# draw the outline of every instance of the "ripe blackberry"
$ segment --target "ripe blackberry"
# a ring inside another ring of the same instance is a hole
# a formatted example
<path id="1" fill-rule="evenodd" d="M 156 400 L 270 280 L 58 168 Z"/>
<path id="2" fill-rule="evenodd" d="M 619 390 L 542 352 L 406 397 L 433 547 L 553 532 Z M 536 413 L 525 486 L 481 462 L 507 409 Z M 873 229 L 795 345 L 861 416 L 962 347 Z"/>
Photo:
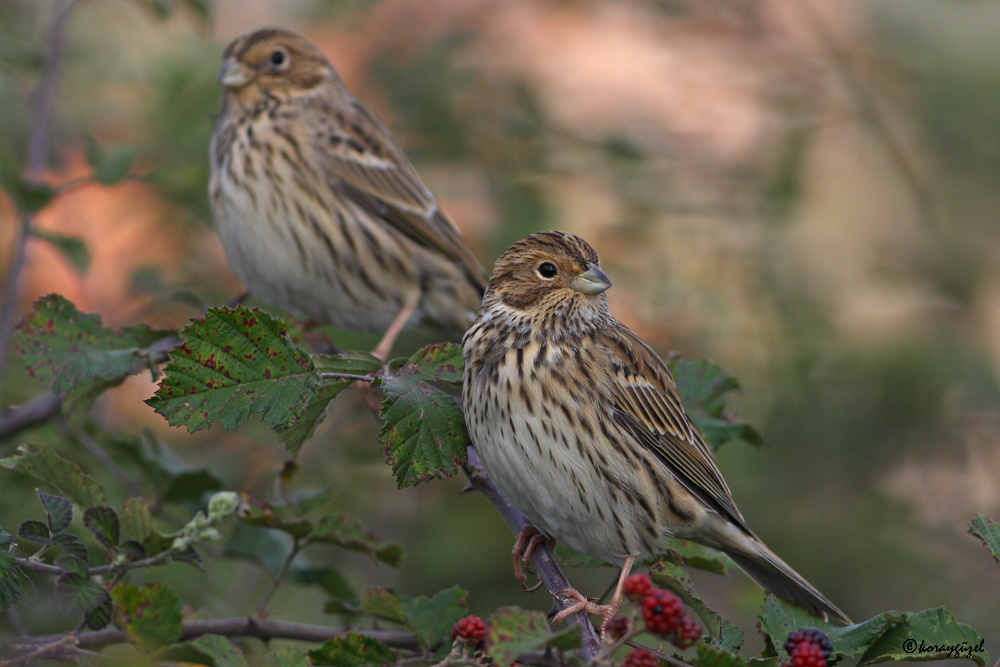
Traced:
<path id="1" fill-rule="evenodd" d="M 621 667 L 659 667 L 659 661 L 655 655 L 647 649 L 641 648 L 631 650 L 626 656 Z"/>
<path id="2" fill-rule="evenodd" d="M 468 615 L 457 622 L 453 624 L 451 636 L 452 640 L 460 639 L 472 643 L 476 643 L 484 638 L 486 629 L 484 621 L 479 617 L 475 615 Z"/>
<path id="3" fill-rule="evenodd" d="M 698 641 L 702 634 L 702 629 L 699 623 L 689 616 L 684 616 L 677 629 L 673 643 L 679 648 L 683 650 L 692 646 Z"/>
<path id="4" fill-rule="evenodd" d="M 654 588 L 650 578 L 647 574 L 632 574 L 624 581 L 623 592 L 624 596 L 634 600 L 639 601 L 650 591 Z"/>
<path id="5" fill-rule="evenodd" d="M 683 610 L 680 600 L 670 592 L 660 589 L 653 589 L 644 596 L 641 603 L 641 612 L 648 630 L 658 635 L 666 635 L 678 628 L 683 617 Z"/>
<path id="6" fill-rule="evenodd" d="M 605 629 L 606 635 L 613 640 L 617 640 L 627 636 L 631 629 L 631 623 L 630 619 L 624 616 L 615 616 L 608 624 Z"/>
<path id="7" fill-rule="evenodd" d="M 821 631 L 815 628 L 802 628 L 789 634 L 784 646 L 786 652 L 791 655 L 795 648 L 802 643 L 807 642 L 818 645 L 822 652 L 825 661 L 829 661 L 832 651 L 832 646 L 827 635 Z"/>
<path id="8" fill-rule="evenodd" d="M 791 667 L 826 667 L 827 663 L 820 646 L 812 641 L 805 641 L 798 644 L 791 653 Z"/>

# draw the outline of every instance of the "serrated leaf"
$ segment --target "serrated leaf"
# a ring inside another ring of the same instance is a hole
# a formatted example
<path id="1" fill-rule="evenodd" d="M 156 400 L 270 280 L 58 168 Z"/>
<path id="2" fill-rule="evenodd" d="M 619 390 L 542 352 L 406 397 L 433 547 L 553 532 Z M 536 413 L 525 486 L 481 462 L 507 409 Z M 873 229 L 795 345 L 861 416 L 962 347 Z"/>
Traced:
<path id="1" fill-rule="evenodd" d="M 52 541 L 61 547 L 72 557 L 80 560 L 86 564 L 88 561 L 88 552 L 86 547 L 80 538 L 73 534 L 69 533 L 60 533 L 52 536 Z"/>
<path id="2" fill-rule="evenodd" d="M 396 659 L 393 650 L 383 643 L 373 638 L 357 633 L 348 633 L 342 637 L 336 637 L 325 642 L 319 647 L 308 652 L 309 658 L 316 667 L 326 666 L 345 667 L 359 667 L 363 665 L 374 664 L 394 663 Z"/>
<path id="3" fill-rule="evenodd" d="M 653 582 L 674 593 L 697 615 L 715 644 L 725 651 L 736 653 L 742 646 L 744 641 L 743 631 L 708 607 L 696 593 L 692 581 L 681 556 L 672 551 L 668 551 L 649 567 L 649 573 Z"/>
<path id="4" fill-rule="evenodd" d="M 45 510 L 49 528 L 54 533 L 58 533 L 68 527 L 72 519 L 72 505 L 67 499 L 57 496 L 44 493 L 39 489 L 35 489 Z"/>
<path id="5" fill-rule="evenodd" d="M 693 662 L 693 667 L 748 667 L 748 662 L 728 650 L 725 650 L 716 646 L 698 642 L 696 659 Z"/>
<path id="6" fill-rule="evenodd" d="M 51 543 L 51 534 L 46 524 L 36 520 L 24 520 L 19 526 L 17 532 L 18 536 L 22 539 L 37 543 L 46 544 Z"/>
<path id="7" fill-rule="evenodd" d="M 674 359 L 667 364 L 675 379 L 682 402 L 692 421 L 709 443 L 716 449 L 730 440 L 739 438 L 752 445 L 759 446 L 763 444 L 763 439 L 753 427 L 728 415 L 725 410 L 725 404 L 729 394 L 739 390 L 740 386 L 738 381 L 715 364 L 707 360 L 689 361 Z"/>
<path id="8" fill-rule="evenodd" d="M 118 544 L 120 533 L 120 524 L 117 514 L 112 508 L 105 506 L 90 507 L 85 511 L 83 519 L 84 525 L 95 537 L 98 542 L 108 548 L 115 548 Z"/>
<path id="9" fill-rule="evenodd" d="M 0 549 L 0 613 L 20 602 L 21 594 L 20 578 L 16 566 L 16 559 L 13 553 Z"/>
<path id="10" fill-rule="evenodd" d="M 101 606 L 108 593 L 100 586 L 90 581 L 89 577 L 81 576 L 74 572 L 68 572 L 60 577 L 57 583 L 56 592 L 63 615 L 78 615 L 85 614 Z"/>
<path id="11" fill-rule="evenodd" d="M 574 625 L 561 627 L 553 631 L 544 613 L 537 611 L 528 611 L 515 607 L 505 607 L 498 610 L 489 620 L 486 638 L 486 653 L 498 664 L 507 665 L 526 652 L 552 647 L 558 650 L 566 650 L 579 647 L 581 642 L 580 628 Z"/>
<path id="12" fill-rule="evenodd" d="M 170 352 L 165 374 L 155 395 L 146 401 L 173 426 L 185 426 L 191 433 L 219 422 L 228 430 L 257 413 L 272 427 L 295 425 L 323 383 L 307 354 L 291 342 L 286 333 L 285 323 L 261 309 L 240 307 L 234 308 L 216 308 L 208 310 L 204 319 L 195 319 L 179 333 L 184 344 Z"/>
<path id="13" fill-rule="evenodd" d="M 985 649 L 983 637 L 969 626 L 958 622 L 950 611 L 941 606 L 915 613 L 903 612 L 898 621 L 869 646 L 859 661 L 859 666 L 869 665 L 890 660 L 929 660 L 949 658 L 963 658 L 972 660 L 980 665 L 989 664 L 989 657 Z"/>
<path id="14" fill-rule="evenodd" d="M 468 592 L 457 586 L 441 591 L 430 598 L 422 596 L 400 602 L 400 608 L 406 620 L 406 624 L 413 632 L 418 642 L 428 647 L 447 637 L 452 628 L 453 624 L 468 613 Z"/>
<path id="15" fill-rule="evenodd" d="M 86 244 L 81 238 L 61 234 L 33 226 L 31 230 L 32 235 L 44 240 L 52 245 L 74 269 L 78 274 L 82 275 L 86 273 L 90 265 L 91 257 Z"/>
<path id="16" fill-rule="evenodd" d="M 685 566 L 703 570 L 716 574 L 725 575 L 737 569 L 735 563 L 725 554 L 717 550 L 690 541 L 677 538 L 671 538 L 663 544 L 665 551 L 670 551 L 681 557 Z"/>
<path id="17" fill-rule="evenodd" d="M 864 622 L 844 627 L 837 627 L 811 615 L 799 606 L 789 604 L 777 599 L 772 594 L 767 594 L 759 618 L 759 629 L 770 639 L 773 646 L 781 648 L 790 633 L 801 628 L 817 628 L 829 636 L 834 653 L 847 657 L 853 657 L 862 653 L 879 636 L 900 619 L 900 615 L 895 612 L 886 612 Z"/>
<path id="18" fill-rule="evenodd" d="M 382 426 L 379 437 L 385 448 L 386 458 L 396 478 L 398 487 L 402 488 L 432 479 L 452 476 L 465 461 L 470 442 L 462 412 L 451 396 L 426 382 L 399 375 L 392 375 L 381 378 L 381 385 L 385 393 L 381 414 Z"/>
<path id="19" fill-rule="evenodd" d="M 370 589 L 362 592 L 359 602 L 361 611 L 377 618 L 399 623 L 406 622 L 399 600 L 395 594 L 385 589 Z"/>
<path id="20" fill-rule="evenodd" d="M 120 583 L 110 592 L 115 604 L 114 617 L 116 626 L 123 630 L 134 644 L 141 649 L 149 651 L 172 644 L 180 639 L 182 634 L 181 603 L 179 599 L 169 588 L 159 583 L 145 585 L 140 587 L 130 583 Z"/>
<path id="21" fill-rule="evenodd" d="M 319 425 L 325 418 L 330 403 L 346 388 L 353 383 L 342 380 L 325 380 L 325 384 L 319 388 L 296 419 L 286 425 L 279 425 L 275 429 L 281 441 L 285 446 L 288 453 L 292 458 L 296 457 L 303 443 L 311 438 Z"/>
<path id="22" fill-rule="evenodd" d="M 312 667 L 312 664 L 303 652 L 286 646 L 274 649 L 264 656 L 263 663 L 263 667 Z"/>
<path id="23" fill-rule="evenodd" d="M 85 507 L 105 504 L 104 491 L 94 478 L 87 474 L 77 465 L 63 458 L 46 444 L 26 443 L 19 446 L 15 455 L 0 459 L 0 467 L 26 474 L 55 488 L 59 493 L 78 505 Z"/>
<path id="24" fill-rule="evenodd" d="M 141 543 L 153 533 L 152 517 L 150 511 L 149 502 L 146 498 L 134 497 L 125 501 L 122 506 L 120 515 L 121 523 L 121 538 L 127 541 L 135 541 Z"/>
<path id="25" fill-rule="evenodd" d="M 184 646 L 193 648 L 207 660 L 206 664 L 211 664 L 217 667 L 248 667 L 248 663 L 241 650 L 224 636 L 210 634 L 201 636 L 188 642 Z"/>
<path id="26" fill-rule="evenodd" d="M 347 351 L 342 353 L 333 355 L 319 354 L 313 355 L 313 362 L 316 370 L 322 373 L 340 373 L 354 375 L 366 375 L 379 370 L 384 366 L 383 362 L 372 354 L 362 351 Z"/>
<path id="27" fill-rule="evenodd" d="M 972 519 L 969 525 L 969 533 L 980 539 L 998 564 L 1000 564 L 1000 526 L 993 520 L 980 513 Z"/>
<path id="28" fill-rule="evenodd" d="M 398 374 L 428 381 L 436 381 L 459 385 L 463 382 L 463 349 L 461 345 L 450 343 L 439 343 L 426 346 L 411 356 L 407 362 L 398 370 Z"/>
<path id="29" fill-rule="evenodd" d="M 75 556 L 63 556 L 56 559 L 54 563 L 57 566 L 62 568 L 67 571 L 75 574 L 82 578 L 89 578 L 88 564 Z"/>
<path id="30" fill-rule="evenodd" d="M 392 543 L 385 544 L 380 542 L 374 532 L 365 528 L 361 522 L 342 514 L 326 516 L 319 520 L 305 538 L 305 543 L 310 544 L 315 543 L 332 544 L 353 551 L 364 553 L 393 567 L 398 566 L 401 559 L 401 551 Z"/>
<path id="31" fill-rule="evenodd" d="M 33 311 L 21 319 L 14 337 L 16 348 L 32 374 L 49 383 L 55 392 L 64 393 L 84 385 L 94 379 L 109 381 L 122 379 L 148 368 L 153 357 L 146 348 L 155 342 L 170 335 L 170 331 L 156 331 L 145 325 L 137 325 L 116 331 L 102 326 L 99 315 L 82 313 L 70 301 L 59 295 L 51 294 L 36 300 Z"/>
<path id="32" fill-rule="evenodd" d="M 99 603 L 84 615 L 84 622 L 89 629 L 95 631 L 100 630 L 107 626 L 111 621 L 113 616 L 113 604 L 110 595 L 103 589 L 101 589 L 103 595 Z"/>
<path id="33" fill-rule="evenodd" d="M 119 554 L 125 557 L 130 561 L 137 561 L 146 558 L 147 555 L 144 547 L 140 542 L 133 540 L 124 540 L 118 546 Z"/>

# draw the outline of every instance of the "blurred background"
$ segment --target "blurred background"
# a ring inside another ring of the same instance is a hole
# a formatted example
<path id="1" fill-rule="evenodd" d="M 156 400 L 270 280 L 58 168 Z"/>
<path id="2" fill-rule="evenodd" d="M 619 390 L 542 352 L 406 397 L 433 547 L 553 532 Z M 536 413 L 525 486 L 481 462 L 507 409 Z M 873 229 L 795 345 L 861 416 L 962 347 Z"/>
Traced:
<path id="1" fill-rule="evenodd" d="M 179 289 L 218 305 L 241 292 L 210 223 L 206 198 L 207 148 L 219 95 L 215 80 L 223 47 L 239 33 L 266 24 L 284 25 L 314 41 L 330 58 L 354 93 L 379 113 L 488 268 L 507 245 L 533 231 L 556 228 L 580 234 L 596 248 L 615 287 L 608 293 L 614 313 L 662 353 L 713 359 L 742 382 L 734 412 L 760 429 L 768 447 L 727 444 L 717 458 L 747 521 L 771 547 L 857 621 L 883 611 L 946 606 L 986 636 L 988 651 L 1000 652 L 1000 570 L 966 526 L 976 512 L 1000 517 L 1000 72 L 1000 3 L 933 0 L 798 0 L 425 0 L 196 2 L 89 0 L 76 5 L 68 26 L 47 178 L 60 185 L 87 175 L 87 141 L 134 154 L 137 179 L 109 187 L 88 184 L 65 195 L 38 217 L 39 228 L 84 239 L 92 260 L 82 273 L 47 243 L 30 242 L 17 311 L 56 291 L 111 325 L 181 326 L 199 311 L 170 297 Z M 315 546 L 310 559 L 334 563 L 356 589 L 382 583 L 416 596 L 457 584 L 470 590 L 472 610 L 485 615 L 503 603 L 548 609 L 546 594 L 521 594 L 510 573 L 511 534 L 486 501 L 452 479 L 398 492 L 376 441 L 377 428 L 353 392 L 336 401 L 316 437 L 304 446 L 293 488 L 333 483 L 337 510 L 350 512 L 407 550 L 400 571 Z M 145 373 L 101 398 L 95 415 L 107 429 L 131 435 L 144 429 L 182 462 L 206 466 L 230 488 L 268 498 L 285 453 L 267 427 L 253 422 L 235 432 L 173 430 L 143 402 L 155 388 Z M 4 0 L 0 10 L 0 140 L 21 154 L 52 1 Z M 214 560 L 206 576 L 179 564 L 142 575 L 168 580 L 191 607 L 213 615 L 250 614 L 271 581 L 253 562 Z M 751 655 L 763 645 L 753 629 L 762 591 L 739 573 L 695 578 L 708 603 L 745 630 Z M 42 514 L 28 481 L 5 473 L 0 480 L 0 526 Z M 325 623 L 320 592 L 287 584 L 271 606 L 275 618 Z M 0 406 L 19 404 L 44 390 L 11 358 L 0 391 Z M 0 261 L 8 264 L 17 222 L 0 206 Z M 598 593 L 611 571 L 570 571 L 577 587 Z M 28 439 L 59 440 L 59 434 L 43 430 L 0 441 L 0 457 Z M 378 338 L 334 333 L 342 347 L 370 349 Z M 418 334 L 402 338 L 395 351 L 406 355 L 429 338 Z M 87 464 L 89 453 L 66 441 L 66 455 Z M 39 613 L 34 627 L 59 629 Z"/>

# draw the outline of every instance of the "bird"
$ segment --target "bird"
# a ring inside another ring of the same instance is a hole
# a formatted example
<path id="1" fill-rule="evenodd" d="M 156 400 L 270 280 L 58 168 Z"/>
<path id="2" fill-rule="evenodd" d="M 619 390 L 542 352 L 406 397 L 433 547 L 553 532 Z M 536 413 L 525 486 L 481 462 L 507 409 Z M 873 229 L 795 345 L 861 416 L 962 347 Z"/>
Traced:
<path id="1" fill-rule="evenodd" d="M 550 231 L 533 234 L 511 245 L 496 261 L 478 316 L 463 338 L 463 409 L 472 443 L 493 483 L 532 524 L 519 531 L 514 550 L 515 574 L 524 585 L 518 558 L 525 563 L 536 543 L 558 541 L 573 549 L 621 566 L 618 582 L 607 605 L 594 604 L 575 589 L 553 592 L 569 603 L 555 617 L 556 623 L 581 610 L 602 616 L 601 633 L 620 607 L 624 583 L 637 556 L 654 553 L 671 535 L 724 551 L 742 570 L 765 589 L 819 617 L 849 623 L 847 616 L 767 547 L 751 530 L 738 508 L 706 442 L 685 411 L 669 368 L 650 347 L 611 314 L 605 292 L 613 284 L 601 269 L 599 256 L 586 241 L 569 233 Z"/>
<path id="2" fill-rule="evenodd" d="M 252 296 L 320 324 L 329 324 L 349 330 L 385 332 L 373 353 L 385 361 L 399 332 L 419 322 L 457 342 L 474 318 L 486 285 L 486 275 L 461 233 L 422 181 L 386 126 L 376 113 L 350 93 L 336 70 L 321 51 L 302 36 L 280 27 L 264 27 L 239 35 L 225 49 L 217 81 L 224 89 L 211 140 L 209 192 L 213 219 L 231 267 Z"/>

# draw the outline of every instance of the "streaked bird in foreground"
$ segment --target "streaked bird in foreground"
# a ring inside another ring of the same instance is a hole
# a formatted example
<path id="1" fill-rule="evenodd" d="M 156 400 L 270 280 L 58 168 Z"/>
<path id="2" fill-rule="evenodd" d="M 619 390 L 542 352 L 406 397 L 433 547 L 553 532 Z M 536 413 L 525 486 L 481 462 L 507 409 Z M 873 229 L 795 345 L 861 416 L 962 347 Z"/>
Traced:
<path id="1" fill-rule="evenodd" d="M 559 231 L 531 235 L 510 247 L 497 261 L 479 315 L 464 337 L 464 409 L 471 438 L 486 470 L 499 489 L 538 529 L 521 531 L 515 546 L 515 570 L 523 585 L 518 556 L 525 560 L 538 539 L 555 539 L 574 549 L 623 566 L 610 603 L 598 606 L 573 589 L 559 593 L 575 602 L 555 616 L 557 621 L 582 609 L 604 617 L 603 628 L 620 607 L 623 583 L 637 555 L 655 553 L 667 535 L 687 539 L 726 552 L 748 575 L 779 598 L 797 603 L 814 615 L 849 623 L 845 615 L 755 536 L 740 513 L 704 439 L 683 410 L 672 374 L 657 354 L 610 313 L 605 292 L 611 285 L 594 250 L 582 239 Z"/>
<path id="2" fill-rule="evenodd" d="M 354 330 L 386 332 L 374 353 L 385 360 L 399 331 L 417 321 L 457 340 L 475 317 L 486 282 L 484 273 L 455 225 L 445 215 L 378 116 L 349 92 L 328 59 L 309 41 L 285 29 L 263 28 L 240 35 L 226 48 L 218 80 L 224 90 L 210 149 L 210 196 L 215 222 L 230 263 L 250 294 L 319 323 Z"/>

